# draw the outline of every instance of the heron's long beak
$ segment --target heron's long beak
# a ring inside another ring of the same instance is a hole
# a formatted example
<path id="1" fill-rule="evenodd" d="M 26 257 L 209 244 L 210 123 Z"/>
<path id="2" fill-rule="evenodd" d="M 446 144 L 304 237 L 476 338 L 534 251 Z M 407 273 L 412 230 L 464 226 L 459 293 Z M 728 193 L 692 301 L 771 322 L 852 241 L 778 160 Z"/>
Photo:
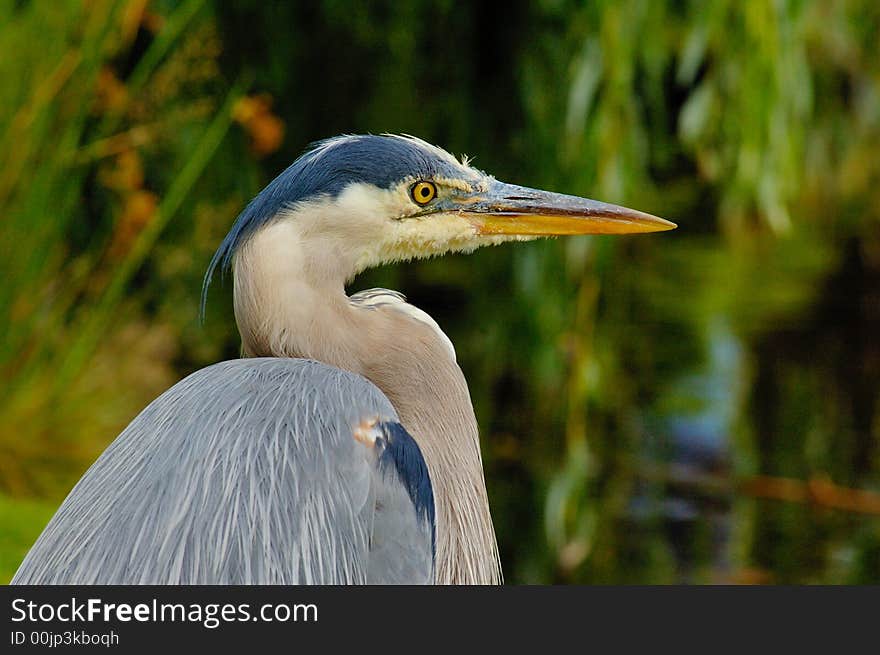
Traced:
<path id="1" fill-rule="evenodd" d="M 676 229 L 676 224 L 655 216 L 635 210 L 580 197 L 549 192 L 505 183 L 493 180 L 487 192 L 477 193 L 459 202 L 458 211 L 470 221 L 480 235 L 511 235 L 534 236 L 643 233 Z"/>

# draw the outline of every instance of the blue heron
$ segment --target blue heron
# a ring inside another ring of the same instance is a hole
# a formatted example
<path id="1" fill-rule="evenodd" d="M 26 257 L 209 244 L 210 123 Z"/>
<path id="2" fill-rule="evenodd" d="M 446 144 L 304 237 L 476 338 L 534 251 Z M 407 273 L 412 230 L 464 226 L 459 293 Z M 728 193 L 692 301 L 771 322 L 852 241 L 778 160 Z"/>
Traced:
<path id="1" fill-rule="evenodd" d="M 555 235 L 636 233 L 672 229 L 676 225 L 651 215 L 602 202 L 503 183 L 432 145 L 411 136 L 361 135 L 330 138 L 311 147 L 247 205 L 214 255 L 205 277 L 202 300 L 217 267 L 233 269 L 234 310 L 244 357 L 200 369 L 165 392 L 136 417 L 79 480 L 21 564 L 12 583 L 139 584 L 500 583 L 502 574 L 484 479 L 477 426 L 468 389 L 452 344 L 435 321 L 393 290 L 373 289 L 348 296 L 344 285 L 367 267 L 450 252 L 469 252 L 481 246 Z"/>

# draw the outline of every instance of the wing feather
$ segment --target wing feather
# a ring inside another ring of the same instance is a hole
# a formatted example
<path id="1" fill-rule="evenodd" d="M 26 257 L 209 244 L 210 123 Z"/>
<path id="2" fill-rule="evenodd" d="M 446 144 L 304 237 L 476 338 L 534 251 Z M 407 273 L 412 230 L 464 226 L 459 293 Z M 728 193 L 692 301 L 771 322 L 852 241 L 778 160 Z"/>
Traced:
<path id="1" fill-rule="evenodd" d="M 433 578 L 432 525 L 417 509 L 404 480 L 383 470 L 378 453 L 353 438 L 354 426 L 373 418 L 396 424 L 397 416 L 389 401 L 374 385 L 362 377 L 309 360 L 263 358 L 224 362 L 193 373 L 152 402 L 114 441 L 77 483 L 26 557 L 12 581 L 16 584 L 337 584 L 430 582 Z"/>

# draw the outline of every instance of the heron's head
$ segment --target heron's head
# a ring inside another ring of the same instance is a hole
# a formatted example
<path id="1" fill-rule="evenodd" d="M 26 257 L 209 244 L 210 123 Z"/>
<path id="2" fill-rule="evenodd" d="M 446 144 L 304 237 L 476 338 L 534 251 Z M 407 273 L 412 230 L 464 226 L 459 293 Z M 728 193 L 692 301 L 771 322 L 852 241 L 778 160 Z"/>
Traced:
<path id="1" fill-rule="evenodd" d="M 642 212 L 592 200 L 503 183 L 437 147 L 413 137 L 390 135 L 354 135 L 337 137 L 317 143 L 276 178 L 244 209 L 212 260 L 205 283 L 219 263 L 227 267 L 239 249 L 259 231 L 281 224 L 295 231 L 300 243 L 307 240 L 308 248 L 320 250 L 321 256 L 338 262 L 347 278 L 366 268 L 388 262 L 432 256 L 454 251 L 470 251 L 482 245 L 560 235 L 647 233 L 675 228 L 675 224 Z"/>

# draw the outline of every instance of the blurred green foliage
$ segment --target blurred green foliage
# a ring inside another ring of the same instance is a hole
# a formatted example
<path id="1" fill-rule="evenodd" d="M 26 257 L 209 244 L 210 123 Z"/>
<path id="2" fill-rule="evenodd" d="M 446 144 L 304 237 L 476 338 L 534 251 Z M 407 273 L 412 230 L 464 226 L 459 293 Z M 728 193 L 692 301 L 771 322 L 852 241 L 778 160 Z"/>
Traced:
<path id="1" fill-rule="evenodd" d="M 57 508 L 58 503 L 19 498 L 13 499 L 0 495 L 0 553 L 0 579 L 5 584 L 11 579 L 34 540 L 52 516 Z"/>
<path id="2" fill-rule="evenodd" d="M 508 246 L 365 273 L 354 286 L 390 286 L 435 317 L 456 344 L 480 421 L 487 479 L 508 582 L 880 582 L 880 157 L 880 6 L 870 0 L 753 2 L 646 0 L 510 3 L 502 17 L 492 5 L 426 0 L 408 3 L 96 0 L 85 3 L 28 3 L 0 0 L 0 347 L 0 567 L 8 577 L 53 508 L 96 456 L 148 401 L 191 370 L 238 353 L 228 285 L 212 288 L 205 325 L 198 324 L 199 281 L 211 254 L 243 205 L 312 140 L 345 132 L 405 132 L 474 156 L 476 165 L 505 180 L 624 203 L 679 222 L 674 233 L 628 238 L 579 238 Z"/>

